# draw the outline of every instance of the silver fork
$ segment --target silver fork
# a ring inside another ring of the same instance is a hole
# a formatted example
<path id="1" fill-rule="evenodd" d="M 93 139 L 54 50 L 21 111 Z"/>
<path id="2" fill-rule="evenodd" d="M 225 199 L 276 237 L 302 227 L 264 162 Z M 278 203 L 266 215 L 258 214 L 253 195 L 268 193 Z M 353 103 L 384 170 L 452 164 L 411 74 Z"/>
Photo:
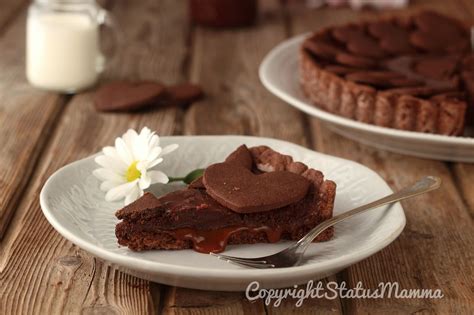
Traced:
<path id="1" fill-rule="evenodd" d="M 252 258 L 244 258 L 229 256 L 221 254 L 211 253 L 210 254 L 222 260 L 241 266 L 257 268 L 281 268 L 294 266 L 298 265 L 302 262 L 304 254 L 308 247 L 317 236 L 326 229 L 346 219 L 371 209 L 377 208 L 384 205 L 391 204 L 409 198 L 434 190 L 440 187 L 441 183 L 441 179 L 433 176 L 429 176 L 421 179 L 411 186 L 403 188 L 402 190 L 377 200 L 338 215 L 321 223 L 312 229 L 311 231 L 298 241 L 284 250 L 274 254 L 267 256 Z"/>

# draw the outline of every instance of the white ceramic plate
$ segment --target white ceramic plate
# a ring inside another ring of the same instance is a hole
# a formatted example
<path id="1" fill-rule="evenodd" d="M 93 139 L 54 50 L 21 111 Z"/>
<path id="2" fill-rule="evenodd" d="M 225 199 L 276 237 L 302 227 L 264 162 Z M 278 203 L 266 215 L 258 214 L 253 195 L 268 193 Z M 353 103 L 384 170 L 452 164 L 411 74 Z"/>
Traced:
<path id="1" fill-rule="evenodd" d="M 133 252 L 124 247 L 119 247 L 115 238 L 114 229 L 117 222 L 113 212 L 122 207 L 121 203 L 105 203 L 103 192 L 99 190 L 99 181 L 90 173 L 97 167 L 92 156 L 63 167 L 50 177 L 43 188 L 40 197 L 41 206 L 47 219 L 60 234 L 83 249 L 122 268 L 126 272 L 152 281 L 173 285 L 199 289 L 237 291 L 244 290 L 250 282 L 255 281 L 266 287 L 286 287 L 319 279 L 334 273 L 371 255 L 388 245 L 401 233 L 406 222 L 402 207 L 398 204 L 391 207 L 373 210 L 336 225 L 334 238 L 328 242 L 312 244 L 307 253 L 308 260 L 301 266 L 288 268 L 262 270 L 242 268 L 219 260 L 212 256 L 195 252 L 191 250 Z M 371 170 L 354 162 L 318 153 L 294 144 L 273 139 L 238 136 L 187 136 L 183 137 L 162 137 L 162 143 L 178 143 L 181 147 L 165 159 L 160 168 L 170 176 L 179 176 L 222 160 L 239 145 L 267 145 L 278 151 L 288 154 L 312 167 L 323 171 L 327 178 L 337 182 L 337 193 L 334 213 L 338 214 L 392 192 L 381 177 Z M 289 246 L 288 241 L 275 244 L 261 244 L 228 246 L 225 254 L 250 257 L 273 253 Z M 181 185 L 155 185 L 153 192 L 158 195 L 181 187 Z"/>
<path id="2" fill-rule="evenodd" d="M 285 41 L 281 43 L 267 54 L 260 66 L 259 75 L 264 86 L 271 92 L 289 104 L 308 114 L 318 118 L 325 122 L 332 130 L 344 136 L 362 143 L 391 151 L 420 157 L 451 161 L 474 162 L 474 132 L 471 128 L 465 134 L 472 137 L 455 137 L 398 130 L 368 124 L 356 121 L 326 112 L 312 105 L 301 90 L 298 75 L 298 51 L 301 43 L 308 34 L 304 34 Z"/>

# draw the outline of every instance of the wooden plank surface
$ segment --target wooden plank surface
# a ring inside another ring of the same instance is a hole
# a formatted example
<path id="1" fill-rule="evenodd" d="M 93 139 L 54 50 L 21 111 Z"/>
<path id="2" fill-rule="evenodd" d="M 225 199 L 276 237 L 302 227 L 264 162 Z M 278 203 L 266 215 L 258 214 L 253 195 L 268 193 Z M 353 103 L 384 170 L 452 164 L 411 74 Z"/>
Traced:
<path id="1" fill-rule="evenodd" d="M 138 128 L 146 125 L 163 135 L 174 134 L 177 124 L 178 110 L 170 108 L 141 115 L 135 114 L 97 114 L 92 105 L 92 91 L 76 95 L 70 102 L 59 120 L 55 133 L 45 149 L 35 173 L 0 246 L 0 314 L 34 313 L 38 314 L 87 313 L 119 313 L 142 314 L 158 311 L 159 292 L 153 299 L 153 293 L 160 290 L 152 290 L 148 282 L 123 273 L 83 251 L 61 237 L 49 224 L 41 212 L 38 201 L 39 192 L 46 179 L 61 166 L 97 151 L 103 146 L 112 144 L 115 137 L 130 128 Z M 187 55 L 186 38 L 186 14 L 185 3 L 177 3 L 173 0 L 149 0 L 136 5 L 131 1 L 117 1 L 112 9 L 125 33 L 126 43 L 120 55 L 111 63 L 106 78 L 154 79 L 169 82 L 185 81 L 182 65 Z M 37 111 L 39 104 L 30 105 Z M 14 64 L 23 64 L 19 59 Z"/>
<path id="2" fill-rule="evenodd" d="M 1 53 L 0 64 L 0 182 L 0 240 L 3 235 L 16 208 L 18 201 L 22 194 L 32 172 L 36 165 L 37 159 L 44 146 L 53 127 L 67 99 L 56 94 L 40 91 L 33 88 L 27 83 L 25 76 L 24 58 L 25 54 L 25 11 L 18 15 L 18 4 L 23 4 L 20 0 L 13 5 L 2 7 L 0 15 L 0 27 L 4 25 L 10 27 L 4 30 L 0 28 L 0 49 Z"/>
<path id="3" fill-rule="evenodd" d="M 234 30 L 214 30 L 198 27 L 189 29 L 185 1 L 162 0 L 132 1 L 110 1 L 113 11 L 122 27 L 126 41 L 105 74 L 105 80 L 117 78 L 159 80 L 169 83 L 191 80 L 200 83 L 208 94 L 206 98 L 184 110 L 170 108 L 135 114 L 97 114 L 92 107 L 92 90 L 81 93 L 70 99 L 53 93 L 42 92 L 29 87 L 24 78 L 24 36 L 26 2 L 5 0 L 0 13 L 0 192 L 0 314 L 122 313 L 127 314 L 163 313 L 168 314 L 232 314 L 411 313 L 468 314 L 473 308 L 473 262 L 474 233 L 472 221 L 474 213 L 474 164 L 446 163 L 408 157 L 373 149 L 336 135 L 317 121 L 289 107 L 266 91 L 259 82 L 257 72 L 260 61 L 271 48 L 288 36 L 359 18 L 377 15 L 374 11 L 355 12 L 348 9 L 307 10 L 296 7 L 283 8 L 277 0 L 261 0 L 260 17 L 256 27 Z M 403 203 L 407 218 L 407 226 L 399 239 L 377 254 L 325 281 L 345 281 L 351 287 L 361 280 L 366 288 L 374 288 L 382 281 L 398 281 L 403 288 L 442 288 L 446 297 L 440 300 L 318 300 L 306 300 L 301 308 L 295 309 L 293 300 L 287 300 L 277 308 L 259 302 L 249 303 L 241 293 L 212 292 L 171 287 L 147 282 L 121 272 L 114 267 L 95 258 L 64 239 L 47 222 L 38 206 L 38 194 L 45 180 L 61 166 L 94 153 L 129 128 L 140 128 L 146 125 L 162 134 L 243 134 L 279 138 L 362 163 L 377 171 L 395 190 L 426 174 L 441 176 L 444 183 L 441 190 Z M 426 7 L 436 8 L 474 22 L 474 3 L 469 0 L 443 1 L 419 0 L 411 9 Z"/>
<path id="4" fill-rule="evenodd" d="M 23 12 L 28 4 L 28 1 L 24 0 L 2 0 L 0 14 L 0 36 L 9 28 L 10 24 L 14 21 L 17 16 Z"/>
<path id="5" fill-rule="evenodd" d="M 359 162 L 375 170 L 396 190 L 423 176 L 432 175 L 440 176 L 444 182 L 442 188 L 436 192 L 403 202 L 407 219 L 407 226 L 399 238 L 385 249 L 362 262 L 348 268 L 341 275 L 341 279 L 347 282 L 349 287 L 354 287 L 360 280 L 366 288 L 376 288 L 380 282 L 399 282 L 401 288 L 441 288 L 446 296 L 442 300 L 391 299 L 376 300 L 370 299 L 343 299 L 343 310 L 348 313 L 378 313 L 391 314 L 425 312 L 431 312 L 443 314 L 467 314 L 472 308 L 472 287 L 464 281 L 473 278 L 473 266 L 468 263 L 473 260 L 473 252 L 465 250 L 474 246 L 473 225 L 468 213 L 468 208 L 458 190 L 452 174 L 445 163 L 409 157 L 373 149 L 342 137 L 328 130 L 318 121 L 314 119 L 311 123 L 317 150 Z M 356 12 L 345 9 L 335 11 L 323 8 L 316 14 L 299 12 L 297 18 L 294 14 L 290 24 L 295 34 L 317 29 L 321 27 L 378 15 L 376 12 Z M 445 11 L 449 5 L 444 1 L 418 1 L 410 8 L 414 10 L 424 7 L 442 7 Z M 467 168 L 464 164 L 459 168 Z"/>
<path id="6" fill-rule="evenodd" d="M 258 78 L 258 67 L 262 59 L 269 50 L 279 42 L 286 38 L 287 34 L 280 6 L 276 0 L 262 1 L 260 8 L 260 18 L 256 27 L 238 30 L 215 30 L 204 28 L 197 28 L 193 37 L 193 46 L 191 68 L 191 80 L 201 83 L 210 96 L 203 101 L 192 105 L 185 115 L 184 134 L 239 134 L 272 137 L 291 141 L 303 145 L 307 143 L 304 127 L 304 114 L 288 106 L 269 94 L 262 86 Z"/>
<path id="7" fill-rule="evenodd" d="M 221 314 L 265 314 L 264 304 L 258 302 L 254 303 L 248 301 L 240 293 L 230 292 L 206 291 L 174 287 L 169 287 L 166 296 L 163 301 L 163 314 L 171 315 L 210 314 L 220 315 Z"/>

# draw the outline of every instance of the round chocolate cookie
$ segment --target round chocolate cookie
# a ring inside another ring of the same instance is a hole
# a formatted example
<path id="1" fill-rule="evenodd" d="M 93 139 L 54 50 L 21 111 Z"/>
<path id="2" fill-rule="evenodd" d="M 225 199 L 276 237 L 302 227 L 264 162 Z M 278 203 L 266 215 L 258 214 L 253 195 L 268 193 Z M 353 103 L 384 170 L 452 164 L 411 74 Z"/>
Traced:
<path id="1" fill-rule="evenodd" d="M 173 105 L 184 105 L 192 103 L 202 98 L 204 94 L 200 86 L 190 83 L 185 83 L 181 84 L 178 84 L 167 88 L 167 94 L 165 100 Z"/>
<path id="2" fill-rule="evenodd" d="M 150 105 L 166 93 L 166 88 L 163 84 L 152 82 L 139 82 L 115 81 L 103 85 L 95 92 L 94 101 L 95 106 L 98 111 L 130 111 L 137 110 Z"/>
<path id="3" fill-rule="evenodd" d="M 103 85 L 96 91 L 94 99 L 95 106 L 98 111 L 109 112 L 122 112 L 133 111 L 153 106 L 182 106 L 191 103 L 200 99 L 204 94 L 200 86 L 190 83 L 183 83 L 169 86 L 156 82 L 145 81 L 141 82 L 115 81 Z"/>

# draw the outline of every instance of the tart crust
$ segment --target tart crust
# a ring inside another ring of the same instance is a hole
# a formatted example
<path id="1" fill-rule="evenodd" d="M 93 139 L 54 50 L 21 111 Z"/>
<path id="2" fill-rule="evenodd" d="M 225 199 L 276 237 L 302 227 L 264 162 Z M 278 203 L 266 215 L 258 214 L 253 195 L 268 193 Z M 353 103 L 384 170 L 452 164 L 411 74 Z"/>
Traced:
<path id="1" fill-rule="evenodd" d="M 249 149 L 253 159 L 254 172 L 287 171 L 302 175 L 310 182 L 310 187 L 306 196 L 301 200 L 291 205 L 269 211 L 244 214 L 235 212 L 220 205 L 207 194 L 201 180 L 197 180 L 186 189 L 157 198 L 150 194 L 146 194 L 135 202 L 117 211 L 116 216 L 122 221 L 116 225 L 116 236 L 120 245 L 126 246 L 135 251 L 155 249 L 187 249 L 192 248 L 204 252 L 208 252 L 208 248 L 201 248 L 190 238 L 182 237 L 184 228 L 189 232 L 207 233 L 214 231 L 225 233 L 229 227 L 238 227 L 229 234 L 226 243 L 231 244 L 247 244 L 273 242 L 283 239 L 298 240 L 318 224 L 332 217 L 336 188 L 335 183 L 329 180 L 325 180 L 323 174 L 319 171 L 308 168 L 304 163 L 294 162 L 290 156 L 281 154 L 265 146 L 257 146 Z M 325 241 L 331 239 L 334 232 L 333 228 L 329 228 L 317 237 L 315 241 Z M 204 211 L 211 211 L 215 213 L 206 216 Z M 225 243 L 218 251 L 225 249 Z"/>
<path id="2" fill-rule="evenodd" d="M 334 114 L 358 121 L 379 126 L 411 131 L 457 136 L 462 135 L 464 131 L 468 101 L 462 91 L 454 90 L 458 94 L 440 92 L 432 93 L 426 86 L 413 87 L 407 86 L 403 88 L 404 84 L 410 85 L 414 82 L 405 80 L 400 88 L 380 89 L 374 86 L 347 79 L 356 76 L 349 73 L 353 72 L 371 70 L 373 65 L 353 63 L 358 60 L 351 60 L 355 68 L 348 67 L 340 57 L 348 58 L 345 53 L 341 53 L 336 47 L 314 46 L 314 40 L 325 38 L 335 30 L 343 29 L 354 24 L 321 29 L 306 39 L 299 52 L 300 84 L 305 94 L 315 106 Z M 368 28 L 374 23 L 394 23 L 394 17 L 365 22 L 355 25 Z M 359 56 L 348 55 L 354 57 Z M 450 93 L 451 89 L 447 89 Z"/>

